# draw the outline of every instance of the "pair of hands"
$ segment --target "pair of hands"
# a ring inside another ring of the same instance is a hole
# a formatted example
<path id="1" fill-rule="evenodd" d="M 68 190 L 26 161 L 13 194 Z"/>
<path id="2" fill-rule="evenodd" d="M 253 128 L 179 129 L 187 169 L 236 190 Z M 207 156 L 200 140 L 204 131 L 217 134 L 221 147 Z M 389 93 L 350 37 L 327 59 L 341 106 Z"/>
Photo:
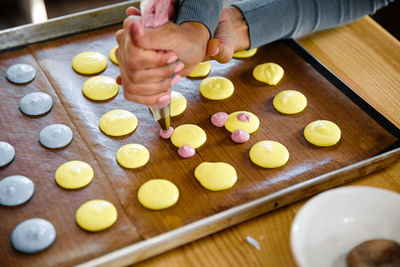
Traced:
<path id="1" fill-rule="evenodd" d="M 130 6 L 125 13 L 129 16 L 124 21 L 123 28 L 116 33 L 116 37 L 119 47 L 115 52 L 120 66 L 121 75 L 117 77 L 117 83 L 122 84 L 125 98 L 138 103 L 150 106 L 157 105 L 162 106 L 170 101 L 170 89 L 172 85 L 178 82 L 181 78 L 190 74 L 201 61 L 214 59 L 222 63 L 230 61 L 234 52 L 239 48 L 239 38 L 235 31 L 232 14 L 232 10 L 224 9 L 213 39 L 209 40 L 209 31 L 203 24 L 196 22 L 186 22 L 179 25 L 169 22 L 158 28 L 152 29 L 144 28 L 140 22 L 140 10 Z"/>

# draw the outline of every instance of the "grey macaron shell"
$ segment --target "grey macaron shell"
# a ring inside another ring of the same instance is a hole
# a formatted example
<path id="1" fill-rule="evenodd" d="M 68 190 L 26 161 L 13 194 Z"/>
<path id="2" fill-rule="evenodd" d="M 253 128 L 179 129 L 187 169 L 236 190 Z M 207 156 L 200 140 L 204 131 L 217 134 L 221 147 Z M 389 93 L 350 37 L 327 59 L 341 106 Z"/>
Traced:
<path id="1" fill-rule="evenodd" d="M 18 175 L 10 176 L 0 180 L 0 205 L 7 206 L 17 206 L 22 204 L 26 202 L 31 199 L 34 193 L 35 189 L 33 182 L 28 178 L 24 176 Z"/>
<path id="2" fill-rule="evenodd" d="M 46 127 L 40 132 L 39 136 L 39 140 L 42 145 L 48 148 L 53 149 L 61 148 L 69 144 L 72 140 L 73 135 L 72 131 L 68 126 L 61 124 L 53 124 Z"/>
<path id="3" fill-rule="evenodd" d="M 23 113 L 27 115 L 34 116 L 42 115 L 46 113 L 52 108 L 53 102 L 52 98 L 48 94 L 40 92 L 33 92 L 35 93 L 30 93 L 21 98 L 18 104 L 19 108 Z"/>
<path id="4" fill-rule="evenodd" d="M 33 218 L 24 221 L 17 225 L 14 229 L 11 236 L 11 242 L 14 248 L 19 251 L 25 253 L 35 253 L 43 250 L 47 248 L 55 242 L 56 236 L 56 231 L 52 223 L 44 219 L 40 218 Z"/>
<path id="5" fill-rule="evenodd" d="M 2 167 L 6 165 L 12 161 L 15 156 L 15 151 L 14 147 L 10 144 L 9 143 L 0 141 L 0 167 Z"/>
<path id="6" fill-rule="evenodd" d="M 18 84 L 22 84 L 27 83 L 31 81 L 35 78 L 36 74 L 36 73 L 35 69 L 31 66 L 27 64 L 16 64 L 10 67 L 9 67 L 6 73 L 6 76 L 8 80 L 14 83 Z"/>

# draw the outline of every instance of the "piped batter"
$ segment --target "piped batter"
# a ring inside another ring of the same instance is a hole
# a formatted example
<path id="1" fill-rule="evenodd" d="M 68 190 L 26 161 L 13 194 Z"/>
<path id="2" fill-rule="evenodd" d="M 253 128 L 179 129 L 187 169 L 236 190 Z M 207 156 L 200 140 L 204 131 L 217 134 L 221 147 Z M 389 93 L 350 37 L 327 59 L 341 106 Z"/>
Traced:
<path id="1" fill-rule="evenodd" d="M 259 48 L 252 48 L 254 49 L 246 50 L 238 51 L 233 54 L 233 58 L 247 58 L 251 57 L 255 55 L 258 49 Z"/>
<path id="2" fill-rule="evenodd" d="M 245 131 L 238 129 L 240 130 L 236 130 L 231 134 L 231 138 L 234 142 L 239 143 L 244 143 L 248 141 L 250 137 L 249 133 L 248 133 Z"/>
<path id="3" fill-rule="evenodd" d="M 261 141 L 254 145 L 250 150 L 249 155 L 252 162 L 257 165 L 264 168 L 277 168 L 282 166 L 286 164 L 289 158 L 289 153 L 285 146 L 280 143 L 273 141 Z"/>
<path id="4" fill-rule="evenodd" d="M 52 124 L 42 129 L 39 135 L 39 140 L 42 145 L 48 148 L 52 149 L 56 149 L 61 148 L 66 146 L 72 141 L 73 135 L 72 131 L 68 126 L 61 124 Z"/>
<path id="5" fill-rule="evenodd" d="M 14 147 L 10 144 L 9 143 L 0 141 L 0 167 L 2 167 L 8 164 L 14 159 L 15 155 L 15 151 Z"/>
<path id="6" fill-rule="evenodd" d="M 97 76 L 90 78 L 83 84 L 82 89 L 83 94 L 88 98 L 94 100 L 98 101 L 102 101 L 110 99 L 115 96 L 118 92 L 119 88 L 117 82 L 116 84 L 116 80 L 110 77 L 106 76 Z"/>
<path id="7" fill-rule="evenodd" d="M 184 124 L 179 126 L 174 130 L 174 131 L 171 137 L 171 140 L 172 144 L 179 148 L 185 145 L 188 145 L 196 149 L 203 145 L 206 141 L 207 137 L 205 132 L 203 129 L 196 125 L 190 124 Z"/>
<path id="8" fill-rule="evenodd" d="M 88 52 L 83 52 L 75 56 L 72 61 L 72 68 L 77 72 L 83 74 L 95 74 L 100 72 L 104 70 L 107 66 L 107 60 L 105 56 L 98 52 L 86 51 Z"/>
<path id="9" fill-rule="evenodd" d="M 185 110 L 187 106 L 187 101 L 185 97 L 180 93 L 175 91 L 171 91 L 171 115 L 172 117 L 177 116 L 183 113 Z"/>
<path id="10" fill-rule="evenodd" d="M 137 168 L 144 166 L 148 162 L 150 158 L 150 154 L 147 148 L 140 144 L 129 144 L 122 146 L 117 152 L 117 153 L 116 157 L 119 164 L 124 167 L 132 169 Z"/>
<path id="11" fill-rule="evenodd" d="M 237 179 L 237 174 L 235 168 L 229 164 L 224 162 L 203 162 L 197 166 L 194 173 L 196 178 L 200 183 L 204 187 L 209 190 L 213 191 L 217 191 L 226 190 L 232 187 L 236 183 Z"/>
<path id="12" fill-rule="evenodd" d="M 167 130 L 160 129 L 160 130 L 159 134 L 161 138 L 165 139 L 169 139 L 172 135 L 174 131 L 174 129 L 172 126 Z"/>
<path id="13" fill-rule="evenodd" d="M 250 134 L 256 131 L 259 127 L 260 122 L 259 121 L 258 117 L 254 114 L 250 112 L 246 111 L 238 111 L 236 112 L 230 113 L 227 120 L 225 124 L 225 128 L 232 133 L 237 130 L 241 130 L 245 131 Z M 243 113 L 247 114 L 245 115 L 241 114 Z M 239 119 L 238 117 L 239 114 Z"/>
<path id="14" fill-rule="evenodd" d="M 21 98 L 18 104 L 19 109 L 25 114 L 31 116 L 35 116 L 42 115 L 46 113 L 51 109 L 53 105 L 53 101 L 51 97 L 47 94 L 42 92 L 34 92 L 28 94 Z"/>
<path id="15" fill-rule="evenodd" d="M 110 60 L 116 65 L 118 66 L 119 64 L 117 59 L 116 56 L 115 52 L 118 47 L 118 45 L 115 46 L 110 50 L 109 55 Z"/>
<path id="16" fill-rule="evenodd" d="M 284 71 L 282 67 L 275 63 L 264 63 L 264 64 L 257 65 L 253 71 L 253 75 L 256 80 L 266 83 L 270 85 L 276 85 L 282 78 L 284 74 Z"/>
<path id="17" fill-rule="evenodd" d="M 305 127 L 304 132 L 304 136 L 306 140 L 312 144 L 319 146 L 325 147 L 334 145 L 340 141 L 341 135 L 341 131 L 339 127 L 334 123 L 330 121 L 324 120 L 318 120 L 313 122 L 312 122 Z"/>
<path id="18" fill-rule="evenodd" d="M 197 65 L 196 68 L 187 76 L 195 78 L 196 77 L 204 77 L 208 75 L 210 73 L 211 69 L 211 63 L 209 61 L 203 62 L 202 62 Z"/>
<path id="19" fill-rule="evenodd" d="M 307 104 L 307 100 L 305 96 L 301 93 L 297 91 L 293 90 L 286 90 L 279 93 L 275 96 L 273 100 L 273 104 L 276 110 L 282 113 L 287 114 L 294 114 L 298 113 L 302 111 L 306 108 Z"/>
<path id="20" fill-rule="evenodd" d="M 18 175 L 12 175 L 14 176 L 9 176 L 5 178 L 0 181 L 0 205 L 7 206 L 17 206 L 23 204 L 31 199 L 34 193 L 35 189 L 33 182 L 28 178 L 24 176 Z"/>
<path id="21" fill-rule="evenodd" d="M 164 209 L 172 206 L 178 201 L 179 195 L 179 191 L 175 184 L 167 180 L 163 179 L 154 179 L 146 182 L 139 188 L 137 197 L 139 202 L 145 207 L 149 209 L 156 210 Z"/>
<path id="22" fill-rule="evenodd" d="M 88 163 L 81 161 L 76 160 L 74 161 L 70 161 L 65 163 L 58 167 L 55 173 L 55 180 L 58 185 L 63 188 L 68 189 L 76 189 L 84 187 L 88 185 L 92 180 L 94 176 L 94 172 L 92 168 Z"/>
<path id="23" fill-rule="evenodd" d="M 11 242 L 14 248 L 22 253 L 26 253 L 30 254 L 38 252 L 44 250 L 53 244 L 56 238 L 56 232 L 55 228 L 52 223 L 44 219 L 40 218 L 33 218 L 24 221 L 17 225 L 14 229 L 11 236 Z"/>
<path id="24" fill-rule="evenodd" d="M 214 126 L 219 127 L 223 127 L 225 124 L 228 118 L 228 114 L 224 112 L 218 112 L 214 114 L 213 114 L 211 118 L 211 121 Z"/>
<path id="25" fill-rule="evenodd" d="M 192 146 L 188 145 L 184 145 L 178 149 L 178 154 L 183 158 L 189 158 L 194 156 L 196 152 L 194 148 Z"/>
<path id="26" fill-rule="evenodd" d="M 206 98 L 213 100 L 220 100 L 225 99 L 229 97 L 233 94 L 234 90 L 234 86 L 232 82 L 228 79 L 224 77 L 216 76 L 212 77 L 208 77 L 201 81 L 200 86 L 200 93 Z"/>
<path id="27" fill-rule="evenodd" d="M 118 215 L 117 211 L 115 207 L 111 202 L 104 200 L 92 200 L 86 202 L 80 206 L 76 212 L 75 216 L 76 222 L 82 229 L 93 232 L 104 230 L 112 226 L 116 222 Z"/>
<path id="28" fill-rule="evenodd" d="M 102 116 L 99 122 L 99 126 L 102 131 L 106 134 L 112 136 L 123 136 L 132 133 L 136 128 L 138 124 L 137 117 L 132 113 L 126 110 L 113 110 L 108 112 Z"/>

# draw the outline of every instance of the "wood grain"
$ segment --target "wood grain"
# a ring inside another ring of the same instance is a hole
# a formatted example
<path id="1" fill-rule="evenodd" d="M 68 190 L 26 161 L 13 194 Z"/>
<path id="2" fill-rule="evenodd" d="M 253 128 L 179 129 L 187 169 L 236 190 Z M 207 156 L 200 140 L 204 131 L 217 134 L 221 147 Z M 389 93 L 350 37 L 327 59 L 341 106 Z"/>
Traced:
<path id="1" fill-rule="evenodd" d="M 16 151 L 16 157 L 10 164 L 0 169 L 0 175 L 1 179 L 11 175 L 23 175 L 29 177 L 35 185 L 35 193 L 32 199 L 23 205 L 15 207 L 0 206 L 0 266 L 70 266 L 132 243 L 141 240 L 115 193 L 113 187 L 90 152 L 65 111 L 50 84 L 32 56 L 26 49 L 0 54 L 0 122 L 0 140 L 8 142 L 14 146 Z M 34 217 L 38 217 L 46 219 L 53 223 L 57 232 L 56 242 L 48 249 L 42 252 L 31 255 L 20 253 L 12 248 L 10 240 L 12 231 L 20 222 Z M 112 228 L 98 233 L 89 233 L 79 228 L 75 221 L 75 212 L 80 205 L 91 199 L 105 199 L 113 203 L 118 211 L 118 221 Z M 65 190 L 56 185 L 54 178 L 54 174 L 59 165 L 71 160 L 81 160 L 90 164 L 94 170 L 95 176 L 92 182 L 87 187 L 77 190 Z M 41 130 L 52 123 L 61 123 L 71 127 L 74 136 L 72 143 L 64 148 L 55 150 L 47 149 L 40 145 L 38 137 Z M 38 117 L 29 117 L 20 112 L 18 108 L 18 101 L 26 94 L 39 91 L 50 94 L 54 102 L 53 108 L 48 114 Z M 11 84 L 4 75 L 8 67 L 17 63 L 26 63 L 31 65 L 37 70 L 37 76 L 31 83 L 24 85 Z"/>
<path id="2" fill-rule="evenodd" d="M 400 74 L 400 68 L 395 66 L 400 62 L 400 43 L 369 18 L 364 18 L 352 24 L 312 35 L 299 40 L 305 47 L 350 86 L 369 103 L 398 125 L 400 124 L 400 113 L 398 109 L 400 105 L 400 85 L 398 81 Z M 307 200 L 303 200 L 215 234 L 201 240 L 171 251 L 136 266 L 268 266 L 296 266 L 290 247 L 290 227 L 295 215 Z M 372 186 L 400 192 L 400 162 L 384 170 L 368 175 L 347 185 L 357 185 Z M 260 242 L 261 250 L 257 251 L 253 248 L 250 253 L 247 249 L 248 245 L 244 240 L 248 234 Z M 380 56 L 380 60 L 364 64 L 370 53 Z M 365 67 L 373 63 L 376 68 L 366 70 L 371 73 L 366 79 L 364 75 Z M 242 256 L 240 263 L 232 262 L 231 258 L 238 254 Z M 381 69 L 388 70 L 389 75 Z M 376 79 L 382 83 L 377 84 Z"/>

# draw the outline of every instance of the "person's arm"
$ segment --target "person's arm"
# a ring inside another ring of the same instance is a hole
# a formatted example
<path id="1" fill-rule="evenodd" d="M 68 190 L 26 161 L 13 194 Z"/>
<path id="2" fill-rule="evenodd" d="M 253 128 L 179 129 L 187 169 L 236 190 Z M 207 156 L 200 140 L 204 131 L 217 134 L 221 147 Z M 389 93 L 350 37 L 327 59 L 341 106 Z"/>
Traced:
<path id="1" fill-rule="evenodd" d="M 218 24 L 219 18 L 220 18 L 223 6 L 222 0 L 180 0 L 177 9 L 176 24 L 180 25 L 185 22 L 198 22 L 203 24 L 208 30 L 211 38 Z"/>
<path id="2" fill-rule="evenodd" d="M 348 23 L 369 14 L 373 13 L 394 0 L 247 0 L 234 3 L 233 6 L 240 10 L 249 28 L 250 48 L 254 48 L 280 39 L 300 37 L 312 32 L 330 28 Z"/>

